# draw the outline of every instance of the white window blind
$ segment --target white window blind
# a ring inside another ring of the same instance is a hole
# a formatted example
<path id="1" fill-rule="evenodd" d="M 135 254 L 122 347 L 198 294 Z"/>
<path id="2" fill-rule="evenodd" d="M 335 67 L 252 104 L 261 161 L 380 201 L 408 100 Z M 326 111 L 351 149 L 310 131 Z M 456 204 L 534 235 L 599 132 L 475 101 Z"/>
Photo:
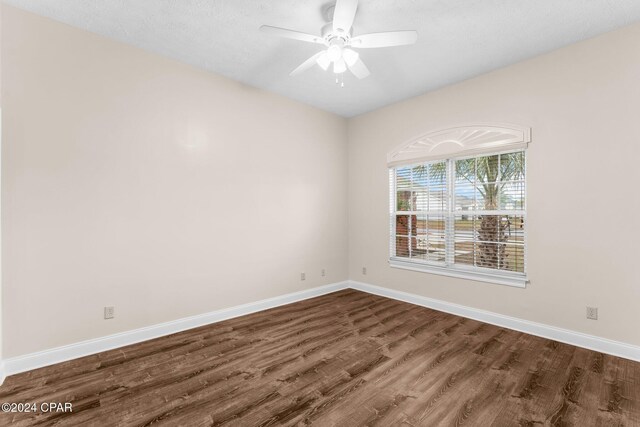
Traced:
<path id="1" fill-rule="evenodd" d="M 392 266 L 419 270 L 519 286 L 524 286 L 526 282 L 526 155 L 524 149 L 465 157 L 455 157 L 395 166 L 390 169 L 390 253 Z"/>

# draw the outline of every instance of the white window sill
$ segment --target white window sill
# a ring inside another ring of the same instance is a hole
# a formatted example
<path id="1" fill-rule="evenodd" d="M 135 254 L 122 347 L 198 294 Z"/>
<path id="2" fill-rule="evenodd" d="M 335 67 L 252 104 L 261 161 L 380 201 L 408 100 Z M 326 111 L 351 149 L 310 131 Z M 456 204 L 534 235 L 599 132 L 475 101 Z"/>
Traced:
<path id="1" fill-rule="evenodd" d="M 475 271 L 471 271 L 461 268 L 445 267 L 441 267 L 434 265 L 406 261 L 394 258 L 388 260 L 391 267 L 452 277 L 464 279 L 491 283 L 517 287 L 525 289 L 529 281 L 525 275 L 497 274 L 487 273 Z"/>

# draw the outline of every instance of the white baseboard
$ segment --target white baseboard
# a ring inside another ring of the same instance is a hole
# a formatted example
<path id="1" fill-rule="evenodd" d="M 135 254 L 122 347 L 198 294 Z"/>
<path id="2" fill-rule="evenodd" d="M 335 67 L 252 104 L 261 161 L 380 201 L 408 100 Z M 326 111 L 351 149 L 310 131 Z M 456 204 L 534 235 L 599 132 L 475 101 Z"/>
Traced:
<path id="1" fill-rule="evenodd" d="M 632 360 L 640 361 L 640 347 L 624 343 L 499 314 L 404 292 L 355 281 L 345 281 L 301 291 L 225 309 L 125 332 L 16 357 L 0 360 L 0 385 L 7 376 L 129 345 L 237 317 L 349 288 L 426 307 L 499 326 Z"/>
<path id="2" fill-rule="evenodd" d="M 349 281 L 350 288 L 385 297 L 394 299 L 472 319 L 541 337 L 628 359 L 640 362 L 640 346 L 637 346 L 569 330 L 486 311 L 400 291 L 355 281 Z"/>
<path id="3" fill-rule="evenodd" d="M 308 299 L 347 288 L 349 283 L 345 281 L 288 294 L 255 302 L 155 325 L 98 338 L 38 352 L 6 359 L 0 362 L 0 385 L 6 376 L 7 376 L 70 360 L 105 351 L 141 342 L 209 324 Z"/>

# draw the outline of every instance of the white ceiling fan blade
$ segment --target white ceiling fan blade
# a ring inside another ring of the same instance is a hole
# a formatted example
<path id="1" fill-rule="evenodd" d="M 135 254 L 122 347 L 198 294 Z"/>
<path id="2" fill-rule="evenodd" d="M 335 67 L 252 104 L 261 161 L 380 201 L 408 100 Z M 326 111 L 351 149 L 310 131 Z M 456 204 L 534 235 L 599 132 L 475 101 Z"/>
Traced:
<path id="1" fill-rule="evenodd" d="M 329 67 L 331 63 L 331 61 L 328 57 L 327 51 L 323 51 L 320 56 L 317 57 L 316 61 L 319 66 L 324 70 L 326 71 Z"/>
<path id="2" fill-rule="evenodd" d="M 336 2 L 333 19 L 333 30 L 336 32 L 341 32 L 348 33 L 352 26 L 355 16 L 358 4 L 358 0 L 337 0 Z"/>
<path id="3" fill-rule="evenodd" d="M 393 32 L 386 32 L 366 34 L 355 37 L 351 40 L 351 46 L 357 48 L 373 48 L 397 46 L 414 44 L 417 40 L 418 35 L 416 31 L 395 31 Z"/>
<path id="4" fill-rule="evenodd" d="M 359 79 L 363 79 L 370 75 L 370 71 L 369 70 L 364 63 L 360 58 L 358 53 L 350 49 L 345 49 L 343 53 L 343 57 L 347 66 L 352 73 Z"/>
<path id="5" fill-rule="evenodd" d="M 325 55 L 325 50 L 314 55 L 308 59 L 300 65 L 290 73 L 290 76 L 296 76 L 309 69 L 314 65 L 315 65 L 319 57 L 321 57 L 324 53 Z"/>
<path id="6" fill-rule="evenodd" d="M 270 34 L 281 37 L 297 40 L 313 43 L 321 44 L 325 44 L 324 40 L 322 37 L 304 33 L 292 30 L 276 27 L 264 25 L 260 27 L 261 31 L 265 33 Z"/>
<path id="7" fill-rule="evenodd" d="M 365 65 L 361 59 L 358 59 L 354 64 L 349 66 L 349 70 L 359 79 L 367 78 L 370 74 L 370 72 L 366 65 Z"/>

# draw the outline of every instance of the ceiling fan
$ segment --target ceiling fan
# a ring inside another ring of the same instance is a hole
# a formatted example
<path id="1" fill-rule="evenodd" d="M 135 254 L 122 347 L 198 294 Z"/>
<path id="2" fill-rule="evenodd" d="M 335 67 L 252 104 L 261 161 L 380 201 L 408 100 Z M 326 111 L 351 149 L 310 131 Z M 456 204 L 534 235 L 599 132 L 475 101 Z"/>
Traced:
<path id="1" fill-rule="evenodd" d="M 354 36 L 352 28 L 359 0 L 337 0 L 334 7 L 330 7 L 327 12 L 329 23 L 322 28 L 321 36 L 314 35 L 277 27 L 264 25 L 260 27 L 260 31 L 286 38 L 323 45 L 327 48 L 312 56 L 291 72 L 289 76 L 295 76 L 309 69 L 316 64 L 326 71 L 333 64 L 333 73 L 340 74 L 348 70 L 361 80 L 371 73 L 353 48 L 375 48 L 397 46 L 414 44 L 417 39 L 417 31 L 398 31 L 374 33 Z"/>

